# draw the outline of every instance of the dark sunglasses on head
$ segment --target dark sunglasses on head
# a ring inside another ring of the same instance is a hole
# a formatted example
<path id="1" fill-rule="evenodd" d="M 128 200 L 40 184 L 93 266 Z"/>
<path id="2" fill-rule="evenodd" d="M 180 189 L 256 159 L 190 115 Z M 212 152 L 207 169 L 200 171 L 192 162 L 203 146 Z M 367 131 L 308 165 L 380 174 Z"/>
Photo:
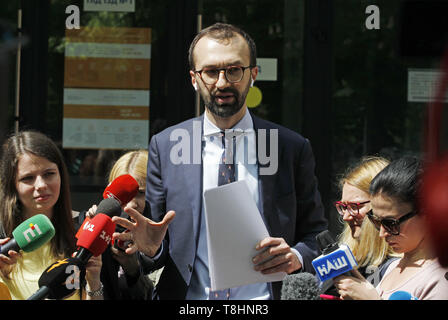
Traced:
<path id="1" fill-rule="evenodd" d="M 367 214 L 369 220 L 373 223 L 377 230 L 380 230 L 381 224 L 387 232 L 393 235 L 398 235 L 400 234 L 400 230 L 399 225 L 403 222 L 409 219 L 417 214 L 417 210 L 414 210 L 404 215 L 398 219 L 390 218 L 385 218 L 381 219 L 374 215 L 372 210 L 370 210 Z"/>

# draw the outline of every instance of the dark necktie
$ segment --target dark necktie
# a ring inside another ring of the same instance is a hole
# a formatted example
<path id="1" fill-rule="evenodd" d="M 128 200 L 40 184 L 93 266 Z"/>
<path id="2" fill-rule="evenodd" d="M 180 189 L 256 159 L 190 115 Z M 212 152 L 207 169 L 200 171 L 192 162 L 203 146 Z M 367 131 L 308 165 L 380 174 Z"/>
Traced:
<path id="1" fill-rule="evenodd" d="M 233 150 L 230 150 L 230 144 L 228 139 L 225 139 L 225 132 L 221 130 L 220 135 L 222 139 L 222 143 L 223 151 L 220 163 L 219 162 L 218 182 L 218 186 L 224 185 L 235 181 L 235 175 L 234 154 Z M 211 291 L 209 295 L 210 300 L 228 300 L 230 296 L 230 289 L 223 289 L 225 290 Z M 235 138 L 233 135 L 233 145 L 235 148 Z"/>
<path id="2" fill-rule="evenodd" d="M 218 186 L 224 185 L 235 181 L 235 175 L 234 152 L 229 148 L 231 147 L 228 139 L 225 139 L 225 132 L 221 130 L 220 136 L 221 134 L 222 141 L 223 151 L 220 163 L 219 164 L 218 182 Z M 233 135 L 233 146 L 235 146 L 235 138 Z"/>

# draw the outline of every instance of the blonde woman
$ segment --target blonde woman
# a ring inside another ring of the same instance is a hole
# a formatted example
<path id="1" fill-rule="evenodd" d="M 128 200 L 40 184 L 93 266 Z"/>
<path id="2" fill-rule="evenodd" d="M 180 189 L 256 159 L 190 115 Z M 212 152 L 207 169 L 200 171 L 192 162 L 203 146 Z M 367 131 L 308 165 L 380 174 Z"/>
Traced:
<path id="1" fill-rule="evenodd" d="M 126 299 L 139 300 L 147 300 L 151 299 L 153 285 L 150 279 L 145 275 L 140 272 L 140 268 L 136 253 L 130 256 L 123 251 L 127 248 L 117 244 L 105 252 L 102 257 L 103 263 L 103 268 L 101 272 L 101 276 L 105 289 L 105 298 L 116 300 Z M 139 188 L 137 195 L 125 206 L 130 207 L 143 214 L 145 206 L 146 173 L 147 169 L 148 154 L 147 150 L 137 150 L 127 152 L 116 161 L 111 170 L 108 177 L 108 182 L 111 182 L 121 175 L 129 174 L 138 182 Z M 88 212 L 88 216 L 93 216 L 97 210 L 95 204 Z M 127 214 L 122 210 L 122 217 L 128 218 Z"/>
<path id="2" fill-rule="evenodd" d="M 349 168 L 339 182 L 342 193 L 341 200 L 335 203 L 338 212 L 345 223 L 344 229 L 338 238 L 339 242 L 348 245 L 352 251 L 358 263 L 360 273 L 370 281 L 374 286 L 378 284 L 382 276 L 381 270 L 392 261 L 391 257 L 396 256 L 390 247 L 384 239 L 379 237 L 379 232 L 366 216 L 371 209 L 369 190 L 370 184 L 374 177 L 390 163 L 386 158 L 370 156 L 364 157 L 357 163 Z"/>

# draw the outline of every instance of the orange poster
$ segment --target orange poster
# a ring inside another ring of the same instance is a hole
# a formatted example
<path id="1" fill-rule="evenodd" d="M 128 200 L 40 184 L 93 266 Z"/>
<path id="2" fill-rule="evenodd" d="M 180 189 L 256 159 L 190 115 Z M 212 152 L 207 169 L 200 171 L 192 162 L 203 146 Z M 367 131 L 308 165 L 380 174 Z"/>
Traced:
<path id="1" fill-rule="evenodd" d="M 120 149 L 141 148 L 147 146 L 149 133 L 149 104 L 151 48 L 151 28 L 134 28 L 84 27 L 80 29 L 66 29 L 66 35 L 64 77 L 64 105 L 63 148 L 99 148 Z"/>

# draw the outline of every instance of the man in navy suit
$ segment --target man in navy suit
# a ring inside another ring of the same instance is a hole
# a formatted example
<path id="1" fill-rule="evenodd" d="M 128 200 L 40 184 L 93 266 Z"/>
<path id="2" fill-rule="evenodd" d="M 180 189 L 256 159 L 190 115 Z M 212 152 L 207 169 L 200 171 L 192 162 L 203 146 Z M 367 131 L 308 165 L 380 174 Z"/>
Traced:
<path id="1" fill-rule="evenodd" d="M 221 185 L 218 173 L 226 176 L 229 172 L 232 179 L 227 182 L 245 180 L 270 235 L 258 243 L 259 254 L 253 258 L 252 262 L 256 271 L 266 274 L 282 271 L 288 273 L 303 271 L 314 273 L 311 262 L 318 254 L 315 235 L 328 228 L 314 172 L 315 162 L 309 141 L 294 131 L 256 117 L 249 112 L 246 105 L 246 97 L 258 74 L 255 43 L 244 31 L 231 25 L 218 23 L 201 31 L 192 42 L 189 53 L 191 83 L 204 100 L 205 114 L 171 127 L 152 137 L 150 141 L 146 191 L 146 218 L 130 208 L 125 209 L 134 221 L 128 221 L 118 218 L 113 219 L 131 231 L 114 237 L 134 241 L 127 253 L 139 251 L 141 264 L 145 272 L 164 267 L 155 291 L 154 299 L 280 299 L 281 282 L 251 284 L 219 291 L 211 291 L 209 273 L 203 191 Z M 232 158 L 233 165 L 221 171 L 222 156 L 226 151 Z"/>

